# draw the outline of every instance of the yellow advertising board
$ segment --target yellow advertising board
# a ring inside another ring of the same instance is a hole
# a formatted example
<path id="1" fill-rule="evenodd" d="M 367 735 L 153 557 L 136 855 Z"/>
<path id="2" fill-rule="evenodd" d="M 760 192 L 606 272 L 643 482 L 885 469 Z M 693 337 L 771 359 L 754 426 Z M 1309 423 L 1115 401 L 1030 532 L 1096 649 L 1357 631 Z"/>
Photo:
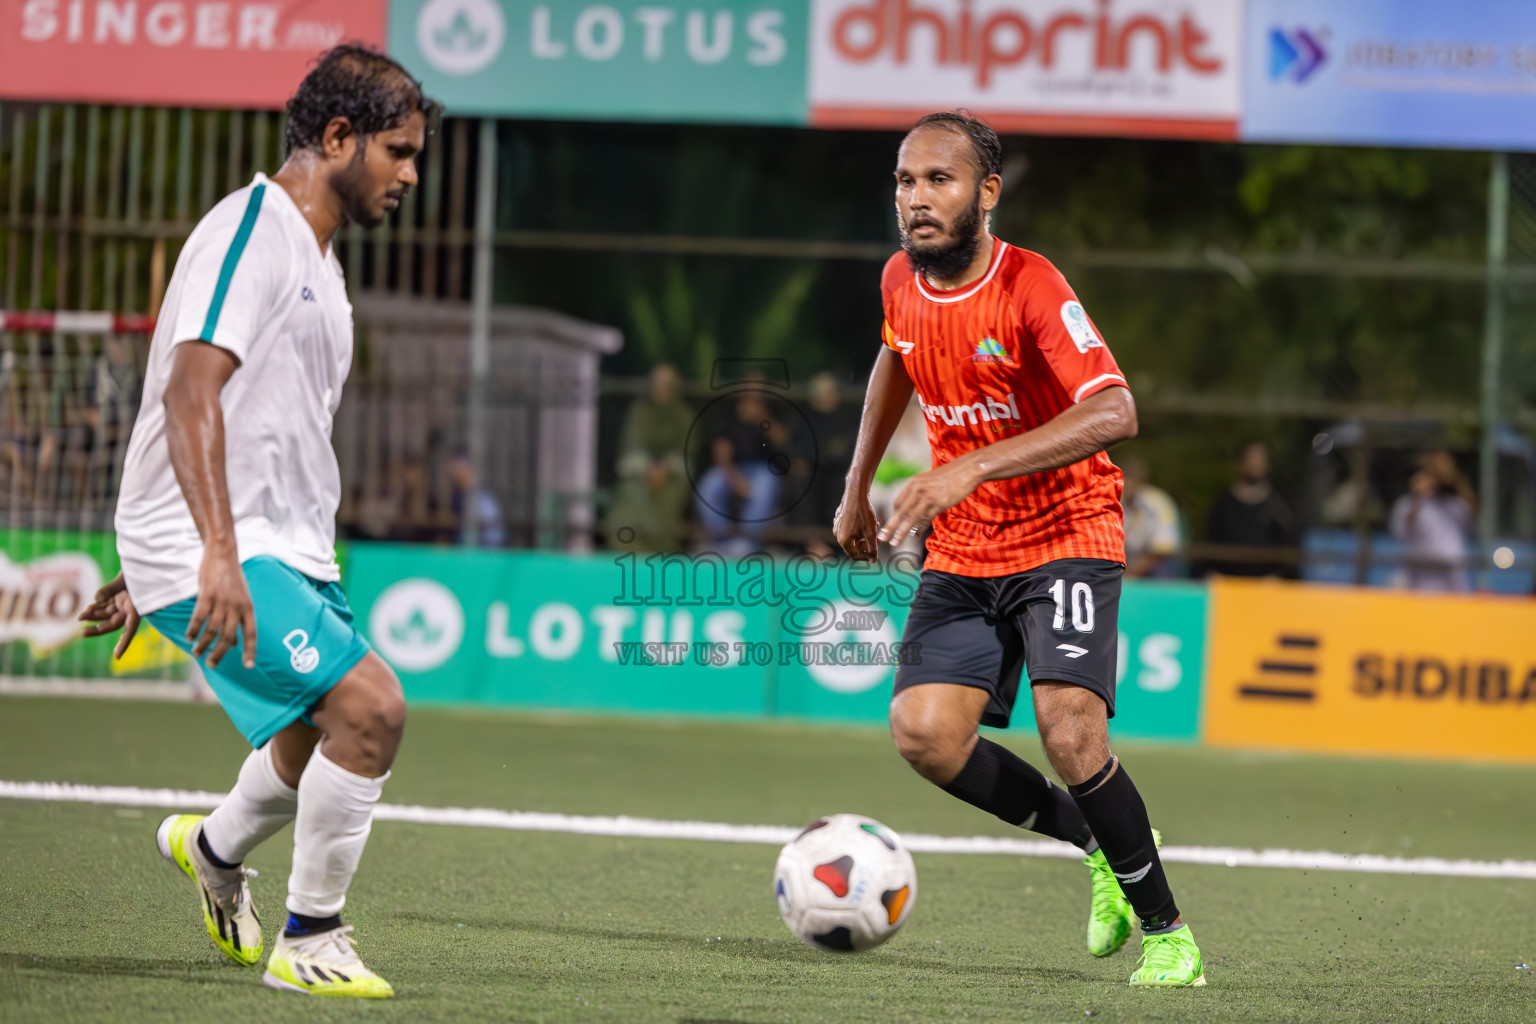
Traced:
<path id="1" fill-rule="evenodd" d="M 1212 583 L 1204 736 L 1213 745 L 1484 759 L 1536 761 L 1536 599 L 1469 595 L 1436 596 L 1283 582 L 1222 579 Z"/>

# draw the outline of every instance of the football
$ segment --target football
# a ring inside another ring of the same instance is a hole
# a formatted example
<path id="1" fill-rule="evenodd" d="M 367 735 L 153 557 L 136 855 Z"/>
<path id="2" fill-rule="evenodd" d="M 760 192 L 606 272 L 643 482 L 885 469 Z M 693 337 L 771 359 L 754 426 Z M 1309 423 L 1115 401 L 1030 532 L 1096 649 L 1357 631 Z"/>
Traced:
<path id="1" fill-rule="evenodd" d="M 774 891 L 781 916 L 792 933 L 813 947 L 832 952 L 853 953 L 875 948 L 895 935 L 909 918 L 918 889 L 912 857 L 892 830 L 870 818 L 851 814 L 837 814 L 812 822 L 782 849 L 775 868 Z"/>

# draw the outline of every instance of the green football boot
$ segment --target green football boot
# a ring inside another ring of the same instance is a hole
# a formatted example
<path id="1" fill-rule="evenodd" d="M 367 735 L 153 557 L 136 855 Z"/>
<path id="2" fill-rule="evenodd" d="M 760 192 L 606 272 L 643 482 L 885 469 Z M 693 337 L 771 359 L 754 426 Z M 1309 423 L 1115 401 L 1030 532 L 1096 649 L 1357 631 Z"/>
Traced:
<path id="1" fill-rule="evenodd" d="M 198 890 L 200 907 L 208 935 L 222 952 L 233 961 L 246 966 L 257 965 L 262 955 L 262 932 L 247 881 L 258 873 L 243 867 L 227 869 L 211 864 L 196 845 L 205 815 L 171 815 L 162 821 L 156 832 L 156 841 L 161 855 L 192 879 Z"/>
<path id="2" fill-rule="evenodd" d="M 1090 919 L 1087 930 L 1087 949 L 1095 957 L 1108 957 L 1120 951 L 1130 937 L 1135 920 L 1134 914 L 1102 850 L 1096 850 L 1082 861 L 1090 869 L 1091 889 Z M 1160 848 L 1162 844 L 1161 832 L 1153 828 L 1154 844 Z"/>
<path id="3" fill-rule="evenodd" d="M 1126 943 L 1132 931 L 1135 916 L 1102 850 L 1096 850 L 1082 861 L 1090 869 L 1091 889 L 1090 917 L 1087 929 L 1087 949 L 1095 957 L 1106 957 L 1117 953 Z"/>
<path id="4" fill-rule="evenodd" d="M 1206 985 L 1201 954 L 1193 939 L 1189 928 L 1185 926 L 1175 931 L 1143 935 L 1143 951 L 1141 959 L 1129 982 L 1131 987 L 1163 988 L 1182 987 L 1201 987 Z"/>

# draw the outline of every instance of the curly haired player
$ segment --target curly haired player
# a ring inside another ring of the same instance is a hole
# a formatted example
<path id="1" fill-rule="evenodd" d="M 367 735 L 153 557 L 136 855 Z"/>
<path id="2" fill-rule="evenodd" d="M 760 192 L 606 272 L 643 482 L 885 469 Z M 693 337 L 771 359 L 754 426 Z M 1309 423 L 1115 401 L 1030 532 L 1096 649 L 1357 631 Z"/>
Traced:
<path id="1" fill-rule="evenodd" d="M 392 996 L 392 987 L 362 964 L 339 917 L 402 735 L 405 709 L 399 681 L 354 626 L 335 559 L 334 522 L 341 491 L 330 428 L 352 360 L 352 310 L 332 241 L 342 223 L 378 226 L 417 181 L 415 163 L 437 109 L 399 64 L 365 47 L 344 44 L 323 54 L 288 105 L 285 165 L 223 199 L 194 229 L 178 259 L 150 350 L 143 401 L 126 456 L 115 527 L 123 572 L 83 615 L 97 635 L 125 626 L 121 652 L 143 614 L 160 632 L 198 659 L 227 714 L 253 747 L 227 799 L 209 815 L 171 815 L 157 829 L 159 851 L 194 880 L 207 932 L 223 953 L 242 965 L 259 964 L 264 942 L 242 862 L 254 848 L 291 821 L 296 826 L 286 925 L 275 942 L 263 981 L 273 988 L 320 995 L 378 998 Z"/>
<path id="2" fill-rule="evenodd" d="M 922 649 L 921 663 L 899 666 L 889 717 L 897 748 L 917 772 L 949 793 L 1023 828 L 1075 843 L 1084 850 L 1093 885 L 1087 947 L 1096 957 L 1115 954 L 1132 934 L 1132 907 L 1141 924 L 1143 956 L 1129 983 L 1140 988 L 1205 985 L 1201 956 L 1174 903 L 1142 797 L 1109 747 L 1106 720 L 1114 715 L 1118 605 L 1125 558 L 1120 476 L 1104 449 L 1137 433 L 1136 406 L 1113 357 L 1064 278 L 1046 259 L 992 237 L 987 222 L 1001 195 L 1001 144 L 989 126 L 962 113 L 936 113 L 919 120 L 898 149 L 895 205 L 904 251 L 890 258 L 883 275 L 884 346 L 875 360 L 847 489 L 834 524 L 839 541 L 852 558 L 874 559 L 878 541 L 895 543 L 931 521 L 928 555 L 902 641 Z M 874 471 L 915 389 L 926 421 L 935 467 L 909 481 L 882 527 L 867 498 Z M 1066 792 L 1007 749 L 979 735 L 978 725 L 1006 726 L 1026 671 L 1041 739 Z"/>

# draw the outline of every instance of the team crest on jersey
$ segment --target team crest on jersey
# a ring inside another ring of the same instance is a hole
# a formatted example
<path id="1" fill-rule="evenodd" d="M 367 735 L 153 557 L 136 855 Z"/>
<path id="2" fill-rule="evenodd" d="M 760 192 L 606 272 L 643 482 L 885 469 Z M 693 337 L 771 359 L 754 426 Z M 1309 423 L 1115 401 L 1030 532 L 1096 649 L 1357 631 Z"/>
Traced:
<path id="1" fill-rule="evenodd" d="M 1013 367 L 1017 365 L 1009 356 L 1006 349 L 1002 343 L 991 337 L 988 337 L 979 342 L 972 357 L 973 363 L 990 363 Z"/>

